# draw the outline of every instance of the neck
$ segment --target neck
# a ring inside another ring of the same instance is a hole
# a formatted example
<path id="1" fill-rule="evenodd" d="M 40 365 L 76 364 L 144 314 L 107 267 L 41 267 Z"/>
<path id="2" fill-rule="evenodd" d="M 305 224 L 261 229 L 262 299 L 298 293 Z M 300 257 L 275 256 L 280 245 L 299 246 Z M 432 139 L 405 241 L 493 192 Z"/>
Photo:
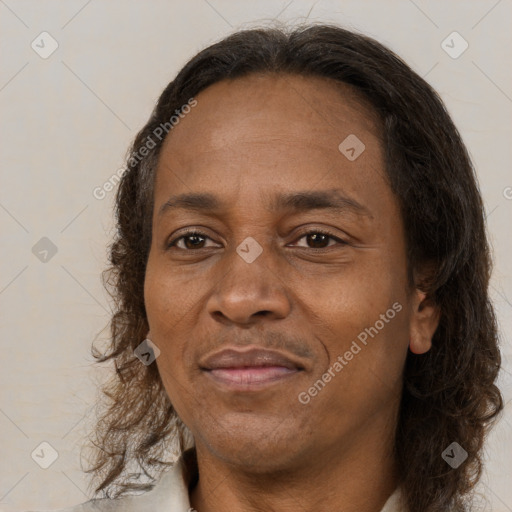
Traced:
<path id="1" fill-rule="evenodd" d="M 266 510 L 317 512 L 321 510 L 335 510 L 341 512 L 379 512 L 398 484 L 397 470 L 392 451 L 393 437 L 389 432 L 383 439 L 384 427 L 377 436 L 369 436 L 366 431 L 350 436 L 350 442 L 343 446 L 336 447 L 301 458 L 300 462 L 278 470 L 251 472 L 250 468 L 235 466 L 217 458 L 201 445 L 196 446 L 198 467 L 200 476 L 197 484 L 190 494 L 191 507 L 202 512 L 217 512 L 228 510 L 235 512 L 254 512 Z M 370 428 L 375 429 L 375 423 Z"/>

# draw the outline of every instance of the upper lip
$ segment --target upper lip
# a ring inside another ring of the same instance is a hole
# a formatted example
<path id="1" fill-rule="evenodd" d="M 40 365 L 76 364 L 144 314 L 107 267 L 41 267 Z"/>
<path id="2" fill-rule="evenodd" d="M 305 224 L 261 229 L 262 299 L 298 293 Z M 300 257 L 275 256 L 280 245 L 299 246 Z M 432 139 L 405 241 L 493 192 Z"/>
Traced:
<path id="1" fill-rule="evenodd" d="M 285 367 L 291 369 L 297 369 L 301 370 L 305 368 L 300 363 L 285 355 L 277 351 L 259 348 L 250 348 L 243 351 L 237 348 L 225 348 L 212 354 L 202 361 L 200 365 L 202 369 L 210 370 L 222 368 L 264 367 L 275 366 Z"/>

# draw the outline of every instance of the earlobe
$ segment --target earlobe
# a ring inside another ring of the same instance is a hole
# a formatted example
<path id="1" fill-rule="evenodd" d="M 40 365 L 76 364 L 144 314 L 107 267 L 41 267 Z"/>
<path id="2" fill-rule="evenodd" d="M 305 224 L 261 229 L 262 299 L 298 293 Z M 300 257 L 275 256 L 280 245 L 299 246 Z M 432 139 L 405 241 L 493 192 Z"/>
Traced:
<path id="1" fill-rule="evenodd" d="M 431 338 L 430 340 L 423 338 L 419 339 L 415 337 L 415 338 L 411 339 L 409 344 L 409 348 L 412 353 L 417 354 L 423 354 L 427 352 L 431 349 L 432 344 L 431 343 Z"/>
<path id="2" fill-rule="evenodd" d="M 416 290 L 416 297 L 414 303 L 414 308 L 411 319 L 410 328 L 410 340 L 409 347 L 412 353 L 417 354 L 424 354 L 430 350 L 432 346 L 432 339 L 439 324 L 440 314 L 440 310 L 433 301 L 426 296 L 426 293 Z"/>

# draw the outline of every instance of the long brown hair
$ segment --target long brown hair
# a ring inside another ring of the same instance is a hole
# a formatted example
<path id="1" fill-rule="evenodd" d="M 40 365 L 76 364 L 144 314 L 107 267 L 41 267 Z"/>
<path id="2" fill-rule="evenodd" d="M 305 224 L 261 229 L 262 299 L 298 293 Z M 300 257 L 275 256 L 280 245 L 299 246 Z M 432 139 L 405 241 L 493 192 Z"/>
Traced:
<path id="1" fill-rule="evenodd" d="M 285 73 L 324 77 L 350 85 L 368 101 L 381 120 L 388 181 L 398 200 L 405 225 L 409 276 L 424 263 L 431 267 L 430 278 L 417 285 L 440 307 L 441 315 L 430 352 L 422 355 L 408 354 L 403 375 L 404 387 L 394 447 L 406 503 L 415 512 L 465 511 L 465 500 L 482 474 L 481 452 L 486 433 L 503 407 L 502 396 L 495 384 L 501 363 L 496 319 L 488 293 L 491 265 L 483 205 L 472 163 L 458 132 L 437 93 L 394 53 L 371 38 L 331 25 L 312 25 L 291 30 L 274 28 L 239 31 L 196 54 L 164 89 L 149 120 L 134 139 L 116 197 L 117 234 L 110 248 L 110 267 L 103 273 L 104 282 L 116 305 L 110 324 L 111 336 L 109 348 L 102 353 L 92 349 L 98 361 L 113 360 L 116 372 L 104 390 L 108 398 L 94 434 L 95 457 L 91 469 L 98 482 L 96 493 L 115 498 L 134 490 L 148 489 L 174 457 L 184 449 L 188 431 L 178 418 L 163 387 L 156 365 L 143 366 L 133 353 L 148 331 L 143 291 L 146 265 L 151 241 L 154 175 L 163 138 L 155 136 L 174 114 L 202 90 L 219 81 L 256 73 Z M 457 469 L 452 469 L 440 455 L 455 440 L 469 455 Z M 145 474 L 150 480 L 143 484 L 135 475 Z"/>

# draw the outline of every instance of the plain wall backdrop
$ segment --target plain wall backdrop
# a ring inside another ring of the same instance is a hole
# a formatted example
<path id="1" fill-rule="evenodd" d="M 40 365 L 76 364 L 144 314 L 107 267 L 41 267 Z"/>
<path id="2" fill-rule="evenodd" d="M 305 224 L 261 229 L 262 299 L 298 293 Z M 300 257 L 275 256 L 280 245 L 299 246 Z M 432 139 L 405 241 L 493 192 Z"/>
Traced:
<path id="1" fill-rule="evenodd" d="M 1 228 L 0 319 L 2 354 L 0 413 L 0 510 L 11 511 L 58 508 L 88 500 L 87 477 L 80 469 L 80 448 L 93 422 L 97 385 L 108 373 L 108 368 L 95 368 L 89 349 L 94 339 L 107 339 L 110 304 L 99 277 L 107 262 L 107 247 L 113 234 L 113 190 L 100 200 L 92 194 L 123 166 L 127 146 L 146 121 L 158 96 L 184 63 L 198 51 L 237 29 L 264 25 L 275 20 L 294 24 L 306 21 L 333 22 L 376 38 L 396 52 L 439 92 L 462 135 L 476 167 L 485 204 L 495 263 L 491 289 L 502 331 L 503 368 L 499 383 L 508 406 L 486 445 L 486 469 L 479 488 L 488 502 L 486 510 L 512 511 L 512 417 L 510 403 L 512 395 L 512 244 L 510 234 L 512 203 L 511 149 L 512 7 L 510 0 L 451 1 L 401 0 L 260 0 L 256 2 L 228 0 L 66 0 L 0 0 L 0 103 L 1 113 L 0 222 Z"/>

